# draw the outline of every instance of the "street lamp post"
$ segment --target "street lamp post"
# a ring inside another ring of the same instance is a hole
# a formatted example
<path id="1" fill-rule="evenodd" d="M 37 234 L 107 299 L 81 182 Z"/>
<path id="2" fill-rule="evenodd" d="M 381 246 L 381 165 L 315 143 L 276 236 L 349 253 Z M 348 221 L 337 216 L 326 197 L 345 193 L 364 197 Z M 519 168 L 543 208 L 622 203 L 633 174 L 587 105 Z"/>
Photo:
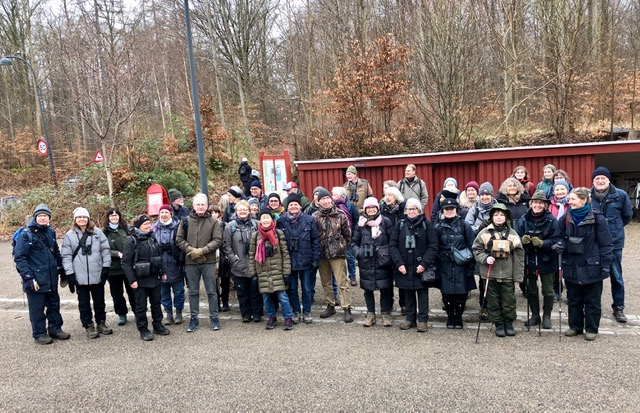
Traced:
<path id="1" fill-rule="evenodd" d="M 33 77 L 40 111 L 43 132 L 44 138 L 48 148 L 48 154 L 50 170 L 54 186 L 57 188 L 57 182 L 54 165 L 52 150 L 48 136 L 42 98 L 40 88 L 38 84 L 35 72 L 29 61 L 18 55 L 14 55 L 10 56 L 5 56 L 0 59 L 0 65 L 5 65 L 10 66 L 13 64 L 12 60 L 18 60 L 23 62 L 29 69 Z"/>

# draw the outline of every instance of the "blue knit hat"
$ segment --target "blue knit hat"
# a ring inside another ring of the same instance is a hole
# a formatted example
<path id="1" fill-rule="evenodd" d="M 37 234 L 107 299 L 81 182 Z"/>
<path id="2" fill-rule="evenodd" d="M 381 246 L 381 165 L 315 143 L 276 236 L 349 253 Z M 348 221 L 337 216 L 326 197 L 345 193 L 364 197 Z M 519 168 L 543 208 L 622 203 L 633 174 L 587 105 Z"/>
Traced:
<path id="1" fill-rule="evenodd" d="M 255 180 L 251 182 L 250 187 L 251 188 L 256 187 L 262 189 L 261 181 Z"/>

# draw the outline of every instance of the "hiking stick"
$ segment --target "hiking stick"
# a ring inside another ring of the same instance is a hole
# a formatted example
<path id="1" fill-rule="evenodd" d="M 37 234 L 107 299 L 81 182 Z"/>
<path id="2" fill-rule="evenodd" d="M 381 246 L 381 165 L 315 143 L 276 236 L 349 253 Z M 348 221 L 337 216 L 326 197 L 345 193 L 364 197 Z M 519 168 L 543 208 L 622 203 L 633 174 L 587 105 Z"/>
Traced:
<path id="1" fill-rule="evenodd" d="M 562 254 L 560 251 L 558 254 L 558 263 L 559 279 L 558 283 L 561 292 L 562 284 L 563 273 L 562 266 Z M 560 296 L 560 298 L 558 302 L 559 304 L 559 339 L 561 342 L 562 336 L 562 296 Z"/>
<path id="2" fill-rule="evenodd" d="M 526 322 L 527 332 L 530 332 L 530 322 L 529 324 L 530 316 L 530 310 L 529 291 L 528 284 L 529 274 L 529 270 L 527 267 L 525 270 L 525 294 L 527 303 L 526 308 L 527 306 L 527 320 Z M 528 254 L 526 254 L 525 259 L 525 267 L 528 263 Z"/>
<path id="3" fill-rule="evenodd" d="M 535 267 L 536 287 L 536 295 L 538 295 L 538 281 L 539 277 L 538 258 L 538 253 L 539 252 L 535 251 Z M 538 324 L 538 335 L 540 338 L 541 334 L 541 326 L 542 322 L 540 321 Z"/>
<path id="4" fill-rule="evenodd" d="M 488 266 L 487 277 L 485 285 L 485 289 L 483 295 L 482 305 L 481 306 L 480 311 L 482 311 L 482 306 L 486 303 L 486 299 L 489 281 L 490 279 L 490 273 L 492 265 L 493 264 L 489 264 Z M 480 328 L 481 322 L 481 318 L 479 313 L 479 316 L 477 332 L 475 342 L 478 343 Z"/>

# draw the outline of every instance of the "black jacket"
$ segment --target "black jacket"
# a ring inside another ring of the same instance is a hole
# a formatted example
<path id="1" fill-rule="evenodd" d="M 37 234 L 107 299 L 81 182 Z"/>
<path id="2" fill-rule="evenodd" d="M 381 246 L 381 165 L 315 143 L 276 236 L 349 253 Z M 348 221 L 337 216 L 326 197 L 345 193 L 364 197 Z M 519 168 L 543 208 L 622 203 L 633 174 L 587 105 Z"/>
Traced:
<path id="1" fill-rule="evenodd" d="M 464 265 L 456 264 L 453 255 L 452 246 L 459 250 L 466 248 L 472 249 L 475 233 L 472 228 L 462 217 L 458 215 L 450 223 L 447 219 L 442 219 L 435 226 L 438 238 L 437 270 L 441 280 L 441 289 L 443 294 L 464 294 L 471 290 L 476 288 L 473 272 L 475 264 L 475 259 Z"/>
<path id="2" fill-rule="evenodd" d="M 558 267 L 558 258 L 556 252 L 550 248 L 561 239 L 557 221 L 553 214 L 546 209 L 544 217 L 540 222 L 535 222 L 533 218 L 531 209 L 516 222 L 514 228 L 521 238 L 526 235 L 543 239 L 543 244 L 541 248 L 536 248 L 530 243 L 526 245 L 523 244 L 525 253 L 525 273 L 535 274 L 536 270 L 541 274 L 555 273 Z"/>
<path id="3" fill-rule="evenodd" d="M 125 242 L 123 256 L 121 260 L 122 267 L 129 284 L 138 281 L 138 287 L 151 288 L 161 285 L 161 277 L 164 273 L 164 266 L 162 258 L 162 251 L 160 247 L 157 243 L 152 233 L 144 234 L 135 229 Z M 138 263 L 151 263 L 151 269 L 150 276 L 144 277 L 140 277 L 134 267 Z"/>
<path id="4" fill-rule="evenodd" d="M 514 223 L 517 221 L 528 211 L 529 207 L 530 196 L 528 193 L 524 192 L 521 196 L 518 202 L 514 202 L 510 201 L 508 197 L 504 193 L 499 193 L 496 197 L 496 201 L 505 205 L 509 209 L 511 217 L 512 222 Z"/>
<path id="5" fill-rule="evenodd" d="M 384 217 L 388 217 L 394 227 L 396 222 L 401 219 L 405 217 L 405 201 L 399 204 L 395 205 L 390 205 L 382 201 L 381 206 L 381 213 Z"/>
<path id="6" fill-rule="evenodd" d="M 435 265 L 435 260 L 438 249 L 438 244 L 437 235 L 434 227 L 431 222 L 427 221 L 424 215 L 420 215 L 414 223 L 411 223 L 407 217 L 397 222 L 393 230 L 390 245 L 390 252 L 394 265 L 395 270 L 394 274 L 396 286 L 400 288 L 414 290 L 435 286 L 424 284 L 421 279 L 421 274 L 416 273 L 416 269 L 420 265 L 426 268 Z M 401 274 L 397 269 L 404 264 L 407 274 Z M 410 237 L 415 238 L 415 245 L 411 249 Z"/>
<path id="7" fill-rule="evenodd" d="M 355 258 L 358 259 L 358 267 L 360 271 L 360 285 L 364 290 L 373 291 L 385 288 L 393 288 L 393 267 L 389 251 L 389 246 L 393 230 L 393 226 L 390 220 L 382 215 L 379 228 L 381 232 L 379 236 L 374 240 L 372 236 L 372 228 L 366 224 L 362 226 L 357 225 L 351 242 L 351 247 Z M 385 266 L 379 265 L 385 261 L 389 262 Z"/>
<path id="8" fill-rule="evenodd" d="M 62 266 L 62 260 L 55 233 L 53 229 L 49 226 L 42 226 L 36 223 L 35 219 L 32 219 L 17 239 L 14 251 L 14 260 L 18 273 L 23 277 L 32 277 L 40 286 L 39 292 L 49 292 L 58 290 L 58 268 Z M 31 237 L 25 232 L 26 231 L 31 231 Z"/>

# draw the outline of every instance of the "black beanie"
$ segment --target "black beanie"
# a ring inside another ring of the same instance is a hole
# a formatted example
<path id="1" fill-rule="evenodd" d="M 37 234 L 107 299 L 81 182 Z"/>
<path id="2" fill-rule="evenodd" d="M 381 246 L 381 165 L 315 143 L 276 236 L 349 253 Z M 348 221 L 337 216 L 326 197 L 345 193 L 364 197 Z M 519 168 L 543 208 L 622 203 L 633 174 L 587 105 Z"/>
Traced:
<path id="1" fill-rule="evenodd" d="M 289 194 L 286 199 L 287 203 L 287 205 L 289 205 L 293 202 L 294 202 L 301 206 L 302 205 L 301 201 L 301 197 L 296 193 L 291 193 L 293 194 Z"/>
<path id="2" fill-rule="evenodd" d="M 319 202 L 322 198 L 327 197 L 331 197 L 331 193 L 326 189 L 323 187 L 319 190 L 318 191 L 317 199 Z"/>
<path id="3" fill-rule="evenodd" d="M 262 216 L 262 215 L 266 214 L 272 217 L 273 218 L 272 214 L 272 210 L 267 207 L 262 207 L 264 208 L 261 208 L 259 213 L 258 216 L 259 220 Z"/>
<path id="4" fill-rule="evenodd" d="M 142 214 L 144 215 L 141 215 L 135 220 L 133 224 L 134 226 L 135 227 L 139 229 L 143 223 L 152 220 L 146 214 Z"/>
<path id="5" fill-rule="evenodd" d="M 611 180 L 611 176 L 610 172 L 607 168 L 603 166 L 599 166 L 593 171 L 592 176 L 592 180 L 597 176 L 602 175 L 606 177 L 610 180 Z"/>
<path id="6" fill-rule="evenodd" d="M 281 204 L 281 199 L 278 193 L 274 192 L 272 192 L 268 197 L 268 201 L 272 199 L 270 198 L 276 198 Z"/>

